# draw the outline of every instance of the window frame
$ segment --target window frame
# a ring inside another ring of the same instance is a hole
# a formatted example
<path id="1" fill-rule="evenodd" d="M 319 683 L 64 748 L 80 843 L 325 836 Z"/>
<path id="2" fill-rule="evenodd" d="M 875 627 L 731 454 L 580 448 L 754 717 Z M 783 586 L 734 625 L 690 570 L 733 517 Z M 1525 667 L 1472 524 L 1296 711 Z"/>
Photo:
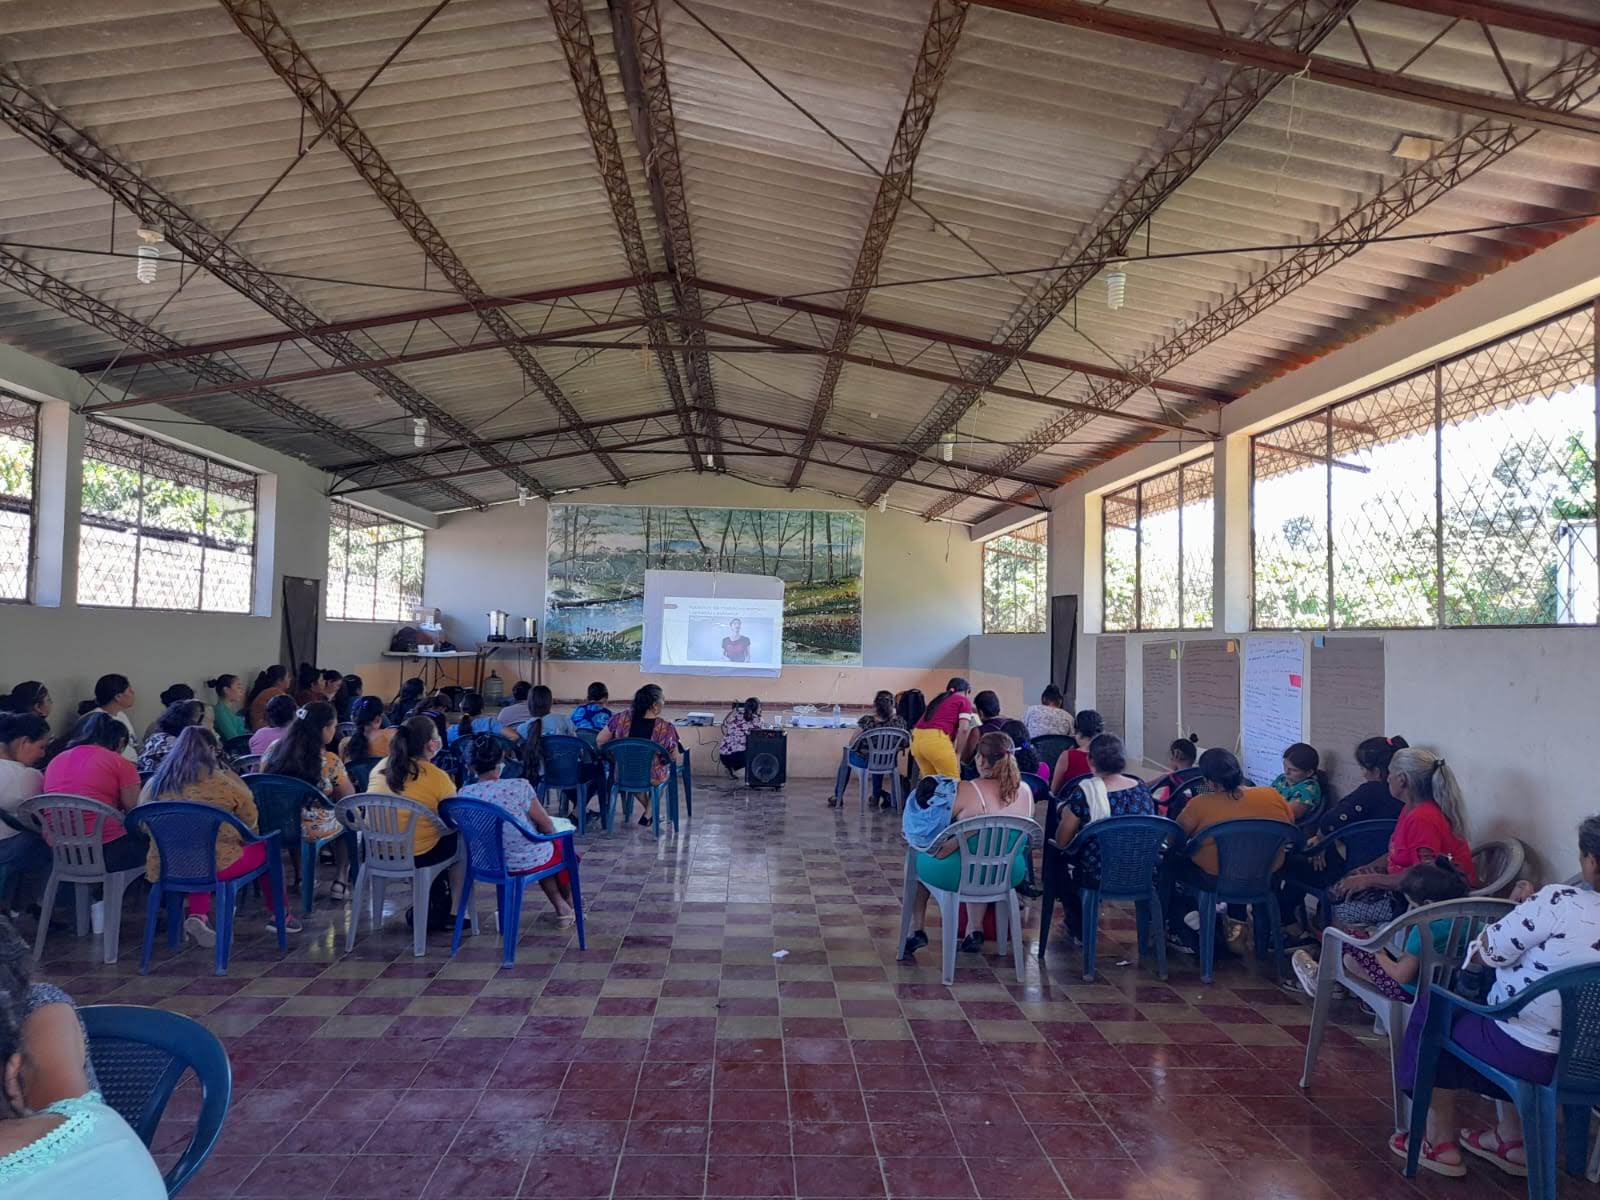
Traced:
<path id="1" fill-rule="evenodd" d="M 1580 622 L 1462 623 L 1449 621 L 1445 576 L 1445 531 L 1442 524 L 1445 489 L 1445 450 L 1444 373 L 1449 368 L 1505 344 L 1587 312 L 1590 319 L 1589 385 L 1594 395 L 1594 453 L 1591 458 L 1595 479 L 1596 522 L 1600 525 L 1600 300 L 1598 296 L 1453 353 L 1437 357 L 1410 371 L 1279 422 L 1250 436 L 1248 506 L 1250 567 L 1250 630 L 1265 633 L 1304 631 L 1354 633 L 1414 632 L 1481 629 L 1514 630 L 1600 628 L 1600 620 Z M 1355 625 L 1335 624 L 1338 593 L 1335 567 L 1333 445 L 1334 417 L 1341 409 L 1427 378 L 1433 390 L 1434 414 L 1431 422 L 1434 516 L 1433 584 L 1435 601 L 1430 623 L 1413 625 L 1370 624 Z M 1325 456 L 1318 460 L 1325 477 L 1324 519 L 1326 523 L 1324 622 L 1320 624 L 1261 625 L 1257 582 L 1258 534 L 1256 503 L 1257 444 L 1295 426 L 1320 418 L 1326 428 Z M 1599 555 L 1594 568 L 1600 573 Z"/>
<path id="2" fill-rule="evenodd" d="M 82 596 L 83 576 L 81 560 L 84 528 L 90 523 L 82 502 L 82 484 L 80 479 L 77 542 L 80 559 L 75 599 L 77 608 L 113 611 L 141 611 L 196 615 L 255 616 L 254 602 L 259 566 L 259 545 L 261 526 L 261 472 L 251 467 L 152 433 L 143 429 L 90 415 L 84 417 L 84 440 L 79 465 L 91 459 L 90 446 L 95 426 L 135 440 L 141 445 L 139 458 L 140 484 L 139 517 L 135 528 L 132 602 L 126 605 L 83 600 Z M 205 493 L 209 498 L 212 467 L 250 477 L 252 523 L 249 543 L 250 575 L 245 589 L 246 603 L 240 610 L 205 607 L 206 553 L 211 533 L 203 533 L 197 591 L 199 603 L 194 607 L 170 607 L 138 603 L 140 547 L 145 528 L 144 515 L 148 454 L 142 447 L 154 444 L 169 452 L 190 457 L 204 464 Z M 96 520 L 108 520 L 95 514 Z"/>
<path id="3" fill-rule="evenodd" d="M 42 404 L 9 391 L 0 390 L 0 399 L 23 406 L 30 411 L 32 415 L 30 444 L 32 448 L 29 484 L 29 493 L 27 499 L 28 534 L 23 565 L 23 592 L 21 596 L 0 596 L 0 604 L 29 605 L 34 603 L 38 551 L 40 474 L 39 468 Z"/>
<path id="4" fill-rule="evenodd" d="M 332 539 L 334 531 L 341 527 L 339 510 L 344 509 L 374 518 L 374 526 L 391 526 L 409 530 L 415 535 L 377 544 L 376 549 L 386 546 L 400 546 L 413 539 L 420 544 L 423 581 L 426 569 L 426 528 L 390 515 L 340 498 L 330 498 L 328 528 L 329 532 L 326 576 L 323 582 L 323 620 L 367 624 L 405 624 L 414 619 L 414 614 L 402 611 L 395 617 L 334 615 L 328 608 L 333 575 L 332 556 Z M 341 524 L 344 531 L 344 586 L 340 593 L 347 612 L 348 598 L 350 594 L 350 534 L 357 526 L 347 519 Z M 374 608 L 378 597 L 380 573 L 375 569 L 371 578 Z M 420 582 L 417 594 L 417 607 L 422 604 L 422 587 Z"/>
<path id="5" fill-rule="evenodd" d="M 980 545 L 980 622 L 983 635 L 996 635 L 1037 636 L 1048 632 L 1049 622 L 1049 514 L 1042 514 L 1034 520 L 1000 534 L 985 539 Z M 988 589 L 988 565 L 991 545 L 1006 537 L 1017 537 L 1020 533 L 1042 527 L 1042 537 L 1024 539 L 1041 547 L 1036 566 L 1042 571 L 1044 595 L 1039 607 L 1040 628 L 1028 630 L 990 629 L 990 612 L 987 599 Z"/>
<path id="6" fill-rule="evenodd" d="M 1203 632 L 1217 629 L 1216 605 L 1213 598 L 1210 624 L 1186 625 L 1184 546 L 1185 471 L 1206 462 L 1211 466 L 1213 515 L 1212 552 L 1215 557 L 1216 453 L 1212 451 L 1100 494 L 1101 545 L 1100 550 L 1101 621 L 1102 632 L 1110 634 L 1169 633 Z M 1143 548 L 1144 497 L 1146 486 L 1177 476 L 1177 501 L 1173 511 L 1178 514 L 1176 625 L 1145 625 L 1143 619 Z M 1104 598 L 1108 595 L 1107 554 L 1110 501 L 1125 503 L 1128 493 L 1132 493 L 1134 508 L 1133 538 L 1134 552 L 1132 623 L 1126 628 L 1112 628 L 1106 621 Z M 1213 566 L 1211 589 L 1214 597 L 1215 571 Z"/>

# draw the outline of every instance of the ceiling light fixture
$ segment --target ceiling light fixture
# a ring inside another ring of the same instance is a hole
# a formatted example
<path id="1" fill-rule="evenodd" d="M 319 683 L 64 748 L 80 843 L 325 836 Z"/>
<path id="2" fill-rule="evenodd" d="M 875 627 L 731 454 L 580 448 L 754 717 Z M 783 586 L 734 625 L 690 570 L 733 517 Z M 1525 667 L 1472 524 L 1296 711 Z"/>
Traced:
<path id="1" fill-rule="evenodd" d="M 163 232 L 158 229 L 139 227 L 136 232 L 143 244 L 137 247 L 136 277 L 141 284 L 155 283 L 161 253 L 160 244 L 164 239 Z"/>
<path id="2" fill-rule="evenodd" d="M 1127 280 L 1126 272 L 1119 268 L 1111 271 L 1106 275 L 1107 305 L 1113 311 L 1120 310 L 1125 304 Z"/>
<path id="3" fill-rule="evenodd" d="M 413 419 L 413 443 L 416 448 L 421 449 L 426 447 L 427 431 L 427 422 L 425 418 L 417 417 Z"/>
<path id="4" fill-rule="evenodd" d="M 517 502 L 519 507 L 525 508 L 529 499 L 529 492 L 526 486 L 519 486 L 518 491 Z"/>
<path id="5" fill-rule="evenodd" d="M 880 514 L 886 512 L 887 504 L 887 497 L 886 495 L 880 496 L 877 502 L 877 508 Z"/>
<path id="6" fill-rule="evenodd" d="M 952 462 L 957 438 L 954 429 L 943 434 L 940 440 L 941 444 L 940 451 L 942 460 L 946 463 Z"/>

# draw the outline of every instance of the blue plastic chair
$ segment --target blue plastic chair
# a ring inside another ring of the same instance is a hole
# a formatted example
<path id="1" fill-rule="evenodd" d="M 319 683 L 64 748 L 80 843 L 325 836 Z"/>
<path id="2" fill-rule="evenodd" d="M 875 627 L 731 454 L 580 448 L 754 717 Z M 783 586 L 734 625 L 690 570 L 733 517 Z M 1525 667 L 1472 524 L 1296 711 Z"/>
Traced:
<path id="1" fill-rule="evenodd" d="M 1048 765 L 1052 772 L 1059 756 L 1076 746 L 1076 739 L 1067 735 L 1051 735 L 1047 734 L 1031 739 L 1031 744 L 1040 762 Z"/>
<path id="2" fill-rule="evenodd" d="M 280 950 L 287 951 L 285 920 L 286 902 L 279 840 L 275 831 L 259 836 L 230 813 L 211 805 L 182 801 L 157 801 L 138 806 L 126 818 L 127 829 L 144 826 L 160 854 L 160 875 L 149 894 L 140 972 L 146 974 L 151 960 L 157 924 L 164 903 L 167 911 L 169 947 L 177 949 L 182 937 L 184 895 L 206 892 L 215 894 L 215 975 L 226 975 L 230 955 L 237 898 L 248 884 L 265 874 L 280 903 L 275 918 Z M 266 843 L 265 865 L 234 879 L 218 880 L 215 849 L 218 831 L 225 825 L 237 831 L 243 848 L 259 842 Z"/>
<path id="3" fill-rule="evenodd" d="M 172 1095 L 186 1072 L 193 1070 L 201 1091 L 200 1109 L 189 1144 L 164 1177 L 168 1197 L 175 1197 L 206 1161 L 216 1145 L 232 1099 L 232 1073 L 227 1053 L 215 1034 L 190 1017 L 158 1008 L 129 1005 L 89 1005 L 78 1010 L 88 1036 L 88 1051 L 106 1104 L 120 1115 L 149 1147 Z"/>
<path id="4" fill-rule="evenodd" d="M 459 749 L 454 746 L 447 746 L 440 749 L 432 758 L 433 765 L 445 772 L 452 780 L 457 787 L 462 786 L 465 781 L 466 770 L 463 757 Z"/>
<path id="5" fill-rule="evenodd" d="M 658 760 L 671 769 L 671 758 L 659 744 L 647 739 L 625 738 L 609 742 L 598 751 L 608 768 L 609 779 L 602 801 L 602 821 L 607 830 L 611 830 L 610 813 L 613 800 L 621 794 L 621 820 L 626 826 L 631 810 L 630 797 L 635 794 L 648 795 L 653 835 L 660 839 L 660 814 L 662 795 L 667 794 L 669 801 L 669 817 L 675 833 L 678 829 L 677 793 L 670 779 L 659 784 L 651 782 L 652 767 Z"/>
<path id="6" fill-rule="evenodd" d="M 345 764 L 347 774 L 353 786 L 357 792 L 364 793 L 368 790 L 370 783 L 370 776 L 373 770 L 382 759 L 377 757 L 369 757 L 363 759 L 350 761 Z"/>
<path id="7" fill-rule="evenodd" d="M 496 887 L 498 921 L 503 943 L 503 966 L 514 966 L 523 899 L 528 884 L 565 871 L 569 872 L 579 949 L 587 949 L 574 835 L 569 831 L 552 835 L 540 834 L 525 822 L 497 806 L 472 797 L 456 796 L 440 802 L 440 816 L 459 832 L 466 859 L 466 874 L 459 902 L 451 948 L 452 957 L 458 952 L 467 915 L 471 912 L 472 890 L 477 881 Z M 561 862 L 528 872 L 510 872 L 506 866 L 503 836 L 507 825 L 530 842 L 559 842 Z"/>
<path id="8" fill-rule="evenodd" d="M 1293 824 L 1265 819 L 1244 819 L 1217 823 L 1197 833 L 1189 844 L 1190 852 L 1208 842 L 1215 842 L 1219 868 L 1214 887 L 1207 889 L 1191 887 L 1200 917 L 1200 963 L 1203 982 L 1212 983 L 1215 951 L 1215 907 L 1218 902 L 1252 906 L 1257 956 L 1265 958 L 1269 937 L 1278 979 L 1283 979 L 1283 931 L 1275 893 L 1275 885 L 1279 856 L 1299 842 L 1300 834 Z"/>
<path id="9" fill-rule="evenodd" d="M 1109 817 L 1084 826 L 1063 851 L 1047 852 L 1047 858 L 1058 858 L 1057 869 L 1053 874 L 1047 862 L 1041 921 L 1039 957 L 1043 959 L 1054 903 L 1067 857 L 1081 855 L 1092 846 L 1097 847 L 1100 866 L 1099 887 L 1082 886 L 1078 889 L 1082 907 L 1083 981 L 1094 982 L 1099 912 L 1102 901 L 1135 903 L 1138 948 L 1141 954 L 1152 939 L 1160 979 L 1168 976 L 1163 911 L 1157 875 L 1168 850 L 1184 841 L 1183 831 L 1174 821 L 1158 816 L 1133 815 Z"/>
<path id="10" fill-rule="evenodd" d="M 1564 1109 L 1566 1170 L 1576 1175 L 1584 1172 L 1592 1107 L 1600 1103 L 1600 963 L 1555 971 L 1506 1003 L 1493 1007 L 1469 1002 L 1438 984 L 1431 985 L 1428 1013 L 1418 1052 L 1417 1074 L 1413 1091 L 1405 1177 L 1415 1178 L 1440 1054 L 1449 1053 L 1500 1087 L 1513 1100 L 1523 1124 L 1530 1200 L 1555 1200 L 1557 1193 L 1557 1109 Z M 1512 1076 L 1482 1061 L 1454 1041 L 1451 1032 L 1456 1014 L 1469 1012 L 1497 1020 L 1520 1012 L 1530 1001 L 1550 991 L 1560 992 L 1562 1025 L 1556 1069 L 1550 1085 L 1540 1085 Z"/>
<path id="11" fill-rule="evenodd" d="M 346 842 L 353 863 L 356 850 L 354 835 L 344 830 L 329 837 L 308 841 L 302 837 L 301 814 L 307 805 L 323 805 L 333 812 L 332 802 L 316 787 L 296 777 L 277 774 L 262 773 L 244 776 L 244 781 L 250 789 L 258 811 L 258 827 L 264 832 L 277 832 L 282 846 L 293 852 L 298 850 L 303 912 L 308 915 L 313 911 L 316 866 L 321 849 L 341 840 Z"/>
<path id="12" fill-rule="evenodd" d="M 552 792 L 557 796 L 561 810 L 565 812 L 569 794 L 576 795 L 578 833 L 586 833 L 588 798 L 603 779 L 599 755 L 591 744 L 578 737 L 551 735 L 540 738 L 541 779 L 537 788 L 542 804 Z M 610 831 L 610 804 L 602 806 L 602 824 L 605 831 Z"/>
<path id="13" fill-rule="evenodd" d="M 1368 865 L 1387 853 L 1389 843 L 1398 822 L 1393 820 L 1368 820 L 1354 823 L 1336 831 L 1306 851 L 1308 856 L 1314 856 L 1326 848 L 1338 845 L 1343 846 L 1343 858 L 1347 873 Z M 1306 896 L 1317 898 L 1320 917 L 1325 924 L 1331 907 L 1330 885 L 1323 887 L 1311 887 L 1300 885 Z M 1301 928 L 1308 928 L 1302 908 Z"/>

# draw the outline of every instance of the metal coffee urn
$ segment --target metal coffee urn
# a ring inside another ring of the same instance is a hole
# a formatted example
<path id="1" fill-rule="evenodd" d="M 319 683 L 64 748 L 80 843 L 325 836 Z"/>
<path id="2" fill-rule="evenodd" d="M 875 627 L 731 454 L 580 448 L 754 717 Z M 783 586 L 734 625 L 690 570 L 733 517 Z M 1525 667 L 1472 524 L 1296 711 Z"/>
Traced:
<path id="1" fill-rule="evenodd" d="M 489 628 L 486 642 L 507 642 L 506 628 L 510 613 L 504 610 L 494 609 L 487 613 Z"/>

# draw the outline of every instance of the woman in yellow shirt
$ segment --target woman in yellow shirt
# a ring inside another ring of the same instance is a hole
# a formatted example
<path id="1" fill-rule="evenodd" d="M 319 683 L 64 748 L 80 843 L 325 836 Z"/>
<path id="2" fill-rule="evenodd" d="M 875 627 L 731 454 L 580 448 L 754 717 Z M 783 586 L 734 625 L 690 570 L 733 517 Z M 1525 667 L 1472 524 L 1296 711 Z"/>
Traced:
<path id="1" fill-rule="evenodd" d="M 436 723 L 428 716 L 413 716 L 395 727 L 388 755 L 373 768 L 368 793 L 399 796 L 417 802 L 436 814 L 442 800 L 458 794 L 452 778 L 430 761 L 443 746 Z M 441 835 L 434 823 L 418 819 L 412 829 L 415 866 L 426 867 L 450 861 L 457 854 L 458 836 L 454 831 Z M 449 893 L 445 891 L 444 874 L 435 877 L 428 909 L 436 921 L 450 916 Z M 458 863 L 449 873 L 449 884 L 458 896 L 464 879 L 464 863 Z M 410 909 L 406 920 L 411 923 Z"/>

